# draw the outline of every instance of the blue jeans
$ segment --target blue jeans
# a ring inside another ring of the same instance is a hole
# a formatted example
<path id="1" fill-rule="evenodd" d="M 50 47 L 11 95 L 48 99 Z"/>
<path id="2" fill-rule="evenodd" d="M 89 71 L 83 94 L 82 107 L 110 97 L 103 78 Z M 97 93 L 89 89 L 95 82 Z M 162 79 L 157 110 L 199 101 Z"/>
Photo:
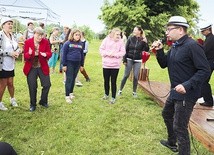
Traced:
<path id="1" fill-rule="evenodd" d="M 80 68 L 80 62 L 78 61 L 68 61 L 67 63 L 66 78 L 65 88 L 66 96 L 69 96 L 70 93 L 73 93 L 74 86 L 75 84 L 75 80 L 77 76 L 77 74 Z"/>
<path id="2" fill-rule="evenodd" d="M 169 98 L 168 98 L 163 109 L 162 114 L 165 124 L 167 128 L 168 136 L 168 140 L 169 144 L 174 145 L 175 145 L 177 140 L 178 144 L 179 155 L 190 155 L 190 142 L 188 130 L 188 126 L 191 114 L 192 113 L 195 102 L 189 101 L 185 101 L 173 100 Z"/>

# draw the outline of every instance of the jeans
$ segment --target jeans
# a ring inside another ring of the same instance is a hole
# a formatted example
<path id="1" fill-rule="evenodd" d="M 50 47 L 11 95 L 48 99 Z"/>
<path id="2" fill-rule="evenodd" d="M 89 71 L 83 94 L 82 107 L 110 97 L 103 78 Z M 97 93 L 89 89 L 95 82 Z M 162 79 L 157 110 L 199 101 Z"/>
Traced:
<path id="1" fill-rule="evenodd" d="M 66 96 L 69 96 L 70 93 L 73 93 L 74 86 L 75 84 L 75 80 L 77 76 L 78 72 L 80 68 L 80 62 L 78 61 L 68 61 L 67 64 L 66 77 L 65 90 Z"/>
<path id="2" fill-rule="evenodd" d="M 133 69 L 133 92 L 136 92 L 138 83 L 138 79 L 141 65 L 141 62 L 135 62 L 132 60 L 127 60 L 127 64 L 126 65 L 124 74 L 123 78 L 121 82 L 120 89 L 121 90 L 123 89 L 128 78 L 133 67 Z"/>
<path id="3" fill-rule="evenodd" d="M 192 113 L 195 102 L 189 101 L 183 101 L 173 100 L 169 98 L 168 98 L 163 109 L 162 114 L 165 124 L 167 128 L 168 136 L 168 140 L 169 144 L 174 145 L 175 145 L 177 140 L 178 144 L 179 155 L 190 155 L 190 142 L 188 130 L 188 126 L 191 114 Z"/>
<path id="4" fill-rule="evenodd" d="M 103 68 L 104 85 L 105 91 L 105 93 L 108 97 L 109 93 L 110 85 L 109 86 L 110 80 L 111 78 L 111 84 L 112 98 L 116 98 L 116 93 L 117 85 L 116 85 L 118 73 L 119 73 L 119 69 L 111 69 Z"/>

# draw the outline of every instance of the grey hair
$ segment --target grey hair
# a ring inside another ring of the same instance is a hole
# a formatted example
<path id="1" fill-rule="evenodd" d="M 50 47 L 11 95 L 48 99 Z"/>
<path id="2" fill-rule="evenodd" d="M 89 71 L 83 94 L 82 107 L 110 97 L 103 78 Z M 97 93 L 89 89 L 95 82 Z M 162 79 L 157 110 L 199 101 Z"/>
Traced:
<path id="1" fill-rule="evenodd" d="M 40 27 L 36 27 L 36 29 L 35 27 L 33 31 L 35 35 L 36 32 L 37 33 L 43 35 L 44 34 L 44 30 Z"/>

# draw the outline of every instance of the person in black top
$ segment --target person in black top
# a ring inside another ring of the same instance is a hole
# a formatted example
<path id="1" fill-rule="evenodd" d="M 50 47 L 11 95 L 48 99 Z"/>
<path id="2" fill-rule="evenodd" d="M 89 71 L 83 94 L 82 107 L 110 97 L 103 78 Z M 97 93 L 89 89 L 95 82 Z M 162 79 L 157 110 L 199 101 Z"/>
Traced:
<path id="1" fill-rule="evenodd" d="M 125 65 L 125 70 L 123 78 L 121 82 L 120 88 L 118 92 L 118 96 L 122 94 L 122 89 L 124 88 L 126 81 L 129 76 L 132 69 L 133 69 L 133 94 L 132 92 L 133 97 L 137 97 L 137 93 L 136 93 L 138 82 L 138 78 L 142 62 L 142 52 L 144 51 L 148 51 L 149 49 L 145 35 L 143 30 L 140 26 L 136 26 L 133 31 L 133 36 L 129 37 L 126 43 L 125 49 L 126 47 L 126 53 L 123 60 L 123 64 Z"/>
<path id="2" fill-rule="evenodd" d="M 174 42 L 170 50 L 165 54 L 163 49 L 163 45 L 161 41 L 157 41 L 153 42 L 152 46 L 157 52 L 157 60 L 162 69 L 168 67 L 168 72 L 170 80 L 171 88 L 170 94 L 166 101 L 165 105 L 163 109 L 162 114 L 165 124 L 167 128 L 168 138 L 167 140 L 161 140 L 160 143 L 175 152 L 179 151 L 179 155 L 190 155 L 190 143 L 188 129 L 188 125 L 193 108 L 197 100 L 201 93 L 201 88 L 204 81 L 207 80 L 210 74 L 210 68 L 202 47 L 195 41 L 187 35 L 187 29 L 189 26 L 185 18 L 180 16 L 174 16 L 169 19 L 166 30 L 166 36 Z"/>
<path id="3" fill-rule="evenodd" d="M 212 24 L 209 24 L 205 23 L 201 26 L 200 30 L 202 34 L 206 37 L 205 41 L 203 45 L 206 57 L 209 62 L 210 67 L 211 71 L 209 78 L 204 82 L 202 87 L 201 98 L 202 96 L 205 102 L 201 103 L 200 104 L 200 105 L 205 106 L 212 107 L 213 105 L 213 100 L 211 87 L 209 83 L 209 81 L 211 77 L 212 73 L 214 69 L 214 35 L 212 33 Z"/>

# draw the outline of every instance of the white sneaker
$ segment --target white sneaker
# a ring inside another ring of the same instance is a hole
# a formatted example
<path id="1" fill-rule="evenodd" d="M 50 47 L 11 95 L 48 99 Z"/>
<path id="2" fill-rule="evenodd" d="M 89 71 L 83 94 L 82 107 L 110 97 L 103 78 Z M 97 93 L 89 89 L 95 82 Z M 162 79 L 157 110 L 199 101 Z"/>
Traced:
<path id="1" fill-rule="evenodd" d="M 13 107 L 17 107 L 18 105 L 15 98 L 10 98 L 10 102 Z"/>
<path id="2" fill-rule="evenodd" d="M 114 104 L 116 100 L 115 98 L 112 98 L 109 103 L 110 104 Z"/>
<path id="3" fill-rule="evenodd" d="M 70 98 L 71 99 L 75 98 L 74 94 L 72 93 L 69 94 Z"/>
<path id="4" fill-rule="evenodd" d="M 110 97 L 105 94 L 102 99 L 105 100 L 106 100 Z"/>
<path id="5" fill-rule="evenodd" d="M 136 92 L 132 92 L 134 93 L 132 94 L 134 98 L 137 98 L 138 97 Z"/>
<path id="6" fill-rule="evenodd" d="M 66 96 L 65 99 L 67 103 L 71 104 L 72 103 L 72 99 L 71 101 L 70 96 Z"/>
<path id="7" fill-rule="evenodd" d="M 75 85 L 80 87 L 84 85 L 79 81 L 77 81 Z"/>
<path id="8" fill-rule="evenodd" d="M 5 110 L 9 110 L 4 106 L 3 102 L 0 102 L 0 110 L 7 111 Z"/>
<path id="9" fill-rule="evenodd" d="M 119 90 L 117 95 L 120 96 L 122 95 L 122 91 L 120 90 Z"/>

